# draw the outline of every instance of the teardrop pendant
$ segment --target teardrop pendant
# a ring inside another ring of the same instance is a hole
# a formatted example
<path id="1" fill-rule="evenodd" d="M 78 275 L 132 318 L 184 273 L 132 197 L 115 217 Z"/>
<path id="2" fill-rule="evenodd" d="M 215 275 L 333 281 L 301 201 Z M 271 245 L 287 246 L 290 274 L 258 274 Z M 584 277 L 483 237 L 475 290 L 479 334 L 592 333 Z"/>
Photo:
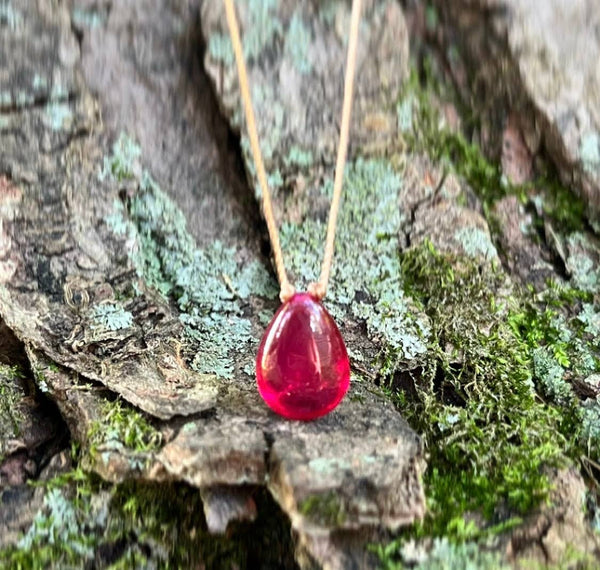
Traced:
<path id="1" fill-rule="evenodd" d="M 348 390 L 350 377 L 349 359 L 343 339 L 333 319 L 320 302 L 307 293 L 297 293 L 279 308 L 262 338 L 257 355 L 256 373 L 259 392 L 269 407 L 285 418 L 308 421 L 326 414 L 337 406 Z"/>

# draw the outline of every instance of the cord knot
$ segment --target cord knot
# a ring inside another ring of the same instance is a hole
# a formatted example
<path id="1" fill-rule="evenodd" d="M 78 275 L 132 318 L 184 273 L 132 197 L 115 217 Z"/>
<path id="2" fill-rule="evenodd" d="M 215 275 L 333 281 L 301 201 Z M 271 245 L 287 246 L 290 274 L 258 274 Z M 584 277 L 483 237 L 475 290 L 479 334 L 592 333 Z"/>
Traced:
<path id="1" fill-rule="evenodd" d="M 282 303 L 286 303 L 288 301 L 293 297 L 296 292 L 295 287 L 286 281 L 281 285 L 280 294 L 279 296 Z"/>
<path id="2" fill-rule="evenodd" d="M 326 287 L 320 282 L 312 282 L 308 287 L 308 291 L 311 296 L 321 301 L 325 297 L 326 293 Z"/>

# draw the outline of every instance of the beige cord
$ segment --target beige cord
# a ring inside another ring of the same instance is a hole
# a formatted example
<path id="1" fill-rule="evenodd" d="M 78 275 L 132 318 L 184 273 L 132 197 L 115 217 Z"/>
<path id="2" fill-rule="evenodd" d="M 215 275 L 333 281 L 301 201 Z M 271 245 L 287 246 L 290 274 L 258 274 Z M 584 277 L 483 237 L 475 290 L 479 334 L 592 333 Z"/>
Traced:
<path id="1" fill-rule="evenodd" d="M 320 299 L 325 297 L 333 258 L 336 224 L 343 182 L 348 142 L 353 95 L 356 58 L 361 7 L 361 0 L 353 0 L 352 8 L 350 34 L 347 57 L 342 118 L 335 173 L 334 187 L 328 222 L 327 235 L 320 278 L 318 282 L 310 284 L 308 290 L 314 296 Z"/>
<path id="2" fill-rule="evenodd" d="M 262 194 L 264 214 L 273 251 L 278 279 L 280 284 L 280 299 L 284 303 L 294 295 L 295 290 L 288 280 L 286 272 L 276 224 L 273 213 L 270 193 L 268 188 L 267 179 L 259 143 L 255 119 L 249 89 L 238 24 L 234 9 L 233 0 L 225 0 L 226 15 L 235 56 L 239 79 L 241 95 L 245 112 L 252 153 Z"/>
<path id="3" fill-rule="evenodd" d="M 254 113 L 252 105 L 240 36 L 233 0 L 224 0 L 227 20 L 237 66 L 241 95 L 245 112 L 252 153 L 263 198 L 263 210 L 273 250 L 277 274 L 280 285 L 280 298 L 282 302 L 288 301 L 296 292 L 287 277 L 277 229 L 273 214 L 270 193 L 259 143 Z M 309 284 L 309 292 L 318 299 L 322 299 L 326 293 L 334 250 L 335 232 L 347 152 L 356 61 L 356 53 L 362 0 L 353 0 L 349 44 L 348 48 L 341 127 L 334 182 L 334 188 L 329 217 L 324 255 L 319 282 Z"/>

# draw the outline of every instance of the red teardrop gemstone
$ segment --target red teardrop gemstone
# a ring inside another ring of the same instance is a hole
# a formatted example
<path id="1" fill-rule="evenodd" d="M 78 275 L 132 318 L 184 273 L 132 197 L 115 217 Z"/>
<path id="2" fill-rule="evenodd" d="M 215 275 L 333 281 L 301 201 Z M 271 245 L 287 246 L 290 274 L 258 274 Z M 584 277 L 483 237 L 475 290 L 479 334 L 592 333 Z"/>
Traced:
<path id="1" fill-rule="evenodd" d="M 279 308 L 264 334 L 258 351 L 256 371 L 259 392 L 269 407 L 286 418 L 300 420 L 311 420 L 326 414 L 335 408 L 343 398 L 349 387 L 350 372 L 349 361 L 344 341 L 334 321 L 321 303 L 306 293 L 297 293 Z"/>

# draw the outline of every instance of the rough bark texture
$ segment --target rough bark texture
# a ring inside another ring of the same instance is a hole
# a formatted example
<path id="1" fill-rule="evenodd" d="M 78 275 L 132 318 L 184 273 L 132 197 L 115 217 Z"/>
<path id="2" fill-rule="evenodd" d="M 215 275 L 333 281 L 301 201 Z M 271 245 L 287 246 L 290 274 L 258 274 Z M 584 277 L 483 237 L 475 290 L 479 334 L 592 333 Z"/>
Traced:
<path id="1" fill-rule="evenodd" d="M 596 291 L 600 247 L 590 233 L 557 233 L 544 213 L 510 195 L 487 203 L 480 189 L 421 150 L 406 152 L 406 137 L 419 103 L 404 88 L 409 75 L 408 30 L 401 4 L 392 0 L 365 2 L 350 150 L 331 284 L 326 303 L 347 341 L 353 373 L 351 391 L 335 412 L 313 423 L 286 422 L 270 413 L 256 392 L 253 367 L 258 341 L 277 306 L 277 289 L 268 261 L 269 249 L 240 104 L 234 63 L 220 1 L 58 2 L 15 0 L 0 6 L 0 316 L 4 320 L 0 361 L 21 366 L 0 368 L 0 395 L 15 406 L 0 406 L 0 547 L 19 545 L 51 506 L 43 490 L 31 490 L 24 484 L 31 477 L 46 481 L 72 468 L 64 448 L 67 432 L 81 445 L 80 464 L 111 484 L 94 490 L 89 516 L 100 535 L 107 527 L 107 504 L 134 480 L 156 492 L 151 501 L 172 489 L 192 509 L 190 531 L 204 545 L 203 532 L 228 536 L 249 521 L 264 526 L 265 496 L 285 514 L 284 534 L 294 536 L 296 562 L 303 568 L 372 568 L 378 563 L 366 543 L 381 542 L 425 515 L 423 440 L 406 423 L 386 388 L 443 400 L 443 415 L 428 418 L 447 439 L 452 433 L 443 422 L 457 420 L 460 411 L 439 369 L 434 369 L 429 393 L 422 384 L 426 367 L 441 361 L 471 377 L 463 351 L 433 333 L 432 310 L 409 296 L 400 256 L 428 246 L 454 260 L 447 279 L 472 266 L 495 302 L 505 303 L 523 282 L 541 290 L 548 278 L 568 280 L 587 292 Z M 299 289 L 318 274 L 330 197 L 342 95 L 349 2 L 242 0 L 237 2 L 254 102 L 287 265 Z M 499 94 L 519 103 L 518 112 L 503 124 L 489 136 L 503 142 L 502 169 L 514 184 L 532 178 L 541 136 L 565 179 L 586 199 L 590 213 L 598 207 L 598 57 L 591 0 L 565 5 L 500 1 L 445 3 L 440 11 L 474 53 L 485 39 L 485 57 L 501 53 L 508 75 Z M 552 470 L 554 505 L 542 505 L 494 543 L 498 558 L 518 565 L 525 558 L 561 564 L 569 542 L 585 554 L 598 555 L 600 547 L 582 508 L 583 478 L 573 469 Z M 490 307 L 490 317 L 465 324 L 478 342 L 494 336 L 506 314 Z M 569 373 L 583 406 L 597 406 L 598 381 Z M 294 568 L 284 539 L 269 526 L 266 547 L 284 568 Z M 124 548 L 117 540 L 83 556 L 87 563 L 107 567 Z M 592 48 L 578 51 L 577 69 L 569 76 L 560 65 L 582 40 L 574 37 L 575 23 Z M 155 552 L 164 563 L 164 546 L 136 537 L 143 552 Z M 502 521 L 514 514 L 502 503 L 493 513 Z M 213 541 L 196 562 L 209 567 Z M 414 33 L 424 18 L 406 10 Z M 525 122 L 527 109 L 535 109 L 538 125 Z M 458 119 L 448 106 L 443 115 L 457 128 Z M 596 312 L 585 325 L 594 332 Z"/>
<path id="2" fill-rule="evenodd" d="M 562 180 L 583 198 L 591 216 L 597 218 L 600 211 L 600 110 L 598 103 L 600 88 L 600 38 L 598 34 L 600 15 L 595 0 L 553 1 L 489 0 L 467 2 L 438 3 L 442 17 L 450 31 L 450 41 L 460 46 L 468 59 L 474 78 L 474 89 L 468 94 L 469 103 L 475 108 L 484 110 L 492 125 L 487 134 L 492 151 L 499 155 L 500 141 L 497 135 L 503 131 L 494 122 L 501 120 L 508 108 L 517 114 L 529 154 L 536 154 L 542 145 L 559 170 Z M 510 180 L 522 183 L 522 172 Z"/>

